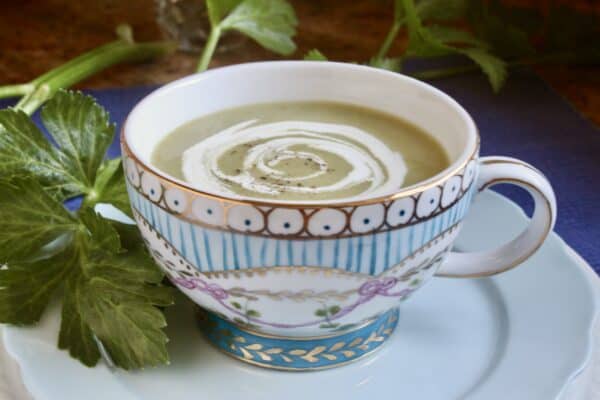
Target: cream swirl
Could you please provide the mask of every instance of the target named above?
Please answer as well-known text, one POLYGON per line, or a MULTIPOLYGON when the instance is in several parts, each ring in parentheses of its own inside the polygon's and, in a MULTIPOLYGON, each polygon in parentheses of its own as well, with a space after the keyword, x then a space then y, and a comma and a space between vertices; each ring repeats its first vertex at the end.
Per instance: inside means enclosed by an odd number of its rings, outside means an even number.
POLYGON ((260 124, 258 120, 250 120, 235 125, 210 136, 186 150, 182 157, 182 170, 184 178, 193 185, 206 191, 233 196, 266 198, 275 197, 294 199, 317 199, 350 198, 383 195, 401 187, 406 173, 406 167, 402 156, 373 135, 361 129, 349 125, 304 121, 286 121, 260 124))

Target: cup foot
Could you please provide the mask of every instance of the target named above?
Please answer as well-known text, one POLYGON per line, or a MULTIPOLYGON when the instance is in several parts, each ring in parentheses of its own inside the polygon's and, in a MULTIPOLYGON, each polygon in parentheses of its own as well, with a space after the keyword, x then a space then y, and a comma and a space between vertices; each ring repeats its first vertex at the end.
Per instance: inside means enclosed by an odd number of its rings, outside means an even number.
POLYGON ((350 331, 343 332, 338 335, 332 335, 316 337, 288 337, 267 335, 226 320, 215 314, 199 308, 198 315, 199 327, 210 343, 223 352, 242 361, 265 368, 293 371, 307 371, 325 369, 341 366, 362 358, 370 354, 380 347, 390 337, 398 322, 398 309, 394 308, 378 317, 367 324, 350 331))

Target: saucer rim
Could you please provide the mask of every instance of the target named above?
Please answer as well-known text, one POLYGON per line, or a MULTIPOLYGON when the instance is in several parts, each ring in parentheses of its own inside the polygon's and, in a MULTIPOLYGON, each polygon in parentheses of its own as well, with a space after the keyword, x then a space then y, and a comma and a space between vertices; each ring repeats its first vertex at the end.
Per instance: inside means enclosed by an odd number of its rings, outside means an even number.
MULTIPOLYGON (((571 371, 568 375, 565 374, 562 384, 553 397, 557 399, 561 398, 570 385, 586 367, 590 363, 594 348, 594 333, 600 322, 600 279, 586 261, 557 234, 553 232, 551 237, 560 239, 553 243, 575 264, 582 275, 586 290, 590 295, 588 299, 591 312, 587 318, 587 333, 584 340, 580 341, 574 352, 581 352, 577 363, 571 362, 573 367, 565 368, 571 371)), ((19 349, 13 348, 10 340, 6 334, 8 330, 12 330, 12 334, 17 333, 15 328, 4 326, 0 326, 1 339, 7 354, 15 361, 19 368, 22 382, 29 393, 41 393, 41 389, 35 378, 31 376, 31 367, 23 366, 24 358, 19 353, 19 349)), ((491 195, 500 197, 513 208, 524 215, 523 211, 512 201, 496 193, 491 195)), ((45 396, 35 400, 53 399, 45 396)), ((122 393, 126 393, 126 389, 124 388, 122 393)))

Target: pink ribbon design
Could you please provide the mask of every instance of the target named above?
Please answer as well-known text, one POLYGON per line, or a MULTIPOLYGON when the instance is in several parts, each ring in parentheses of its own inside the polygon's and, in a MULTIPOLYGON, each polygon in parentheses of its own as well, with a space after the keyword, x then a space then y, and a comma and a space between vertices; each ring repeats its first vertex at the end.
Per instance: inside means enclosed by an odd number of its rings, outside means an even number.
POLYGON ((358 290, 359 298, 355 303, 343 308, 328 319, 323 319, 297 324, 289 324, 275 323, 261 320, 257 318, 249 317, 225 302, 229 295, 225 289, 214 283, 207 283, 199 278, 183 278, 179 277, 171 280, 177 285, 189 290, 199 290, 207 294, 220 303, 225 308, 231 312, 255 323, 281 328, 294 328, 310 326, 332 321, 340 318, 348 314, 359 306, 368 302, 377 296, 390 297, 404 297, 413 291, 409 288, 396 292, 390 292, 398 284, 398 279, 394 277, 388 277, 378 280, 376 279, 368 281, 361 285, 358 290))

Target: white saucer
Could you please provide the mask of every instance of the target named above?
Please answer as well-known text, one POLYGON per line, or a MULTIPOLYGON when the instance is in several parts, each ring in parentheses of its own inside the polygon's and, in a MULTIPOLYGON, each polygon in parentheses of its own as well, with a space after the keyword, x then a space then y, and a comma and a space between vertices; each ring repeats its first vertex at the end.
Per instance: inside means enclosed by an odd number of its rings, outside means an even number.
MULTIPOLYGON (((4 327, 4 346, 19 364, 25 385, 35 400, 103 399, 136 400, 231 399, 342 400, 388 398, 426 399, 545 400, 558 398, 570 380, 582 370, 592 351, 592 332, 600 301, 598 279, 585 264, 557 235, 552 234, 538 253, 517 269, 493 278, 462 280, 436 278, 402 306, 397 332, 377 354, 360 362, 328 371, 299 373, 274 372, 247 365, 223 355, 209 346, 195 329, 190 305, 183 300, 169 311, 169 330, 172 364, 167 367, 132 373, 111 370, 103 365, 93 369, 87 369, 56 348, 59 312, 56 306, 36 328, 4 327)), ((466 250, 481 249, 512 237, 526 225, 526 217, 513 203, 498 195, 490 192, 481 194, 474 205, 457 246, 466 250)))

